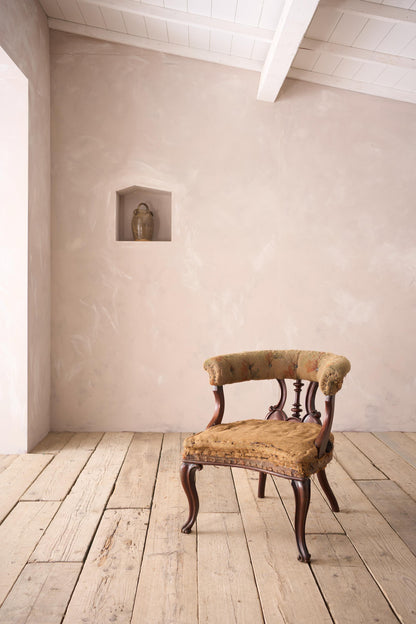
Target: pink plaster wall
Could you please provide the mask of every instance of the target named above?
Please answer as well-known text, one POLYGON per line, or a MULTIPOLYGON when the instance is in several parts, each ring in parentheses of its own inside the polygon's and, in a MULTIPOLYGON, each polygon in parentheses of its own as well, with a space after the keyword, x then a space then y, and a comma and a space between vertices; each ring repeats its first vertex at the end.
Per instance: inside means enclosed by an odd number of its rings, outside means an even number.
MULTIPOLYGON (((362 430, 414 430, 415 350, 415 164, 416 109, 414 105, 288 80, 278 104, 256 102, 257 73, 52 32, 52 138, 53 326, 52 427, 56 430, 197 430, 205 426, 214 407, 202 361, 213 354, 264 348, 292 348, 326 350, 349 356, 353 367, 338 401, 336 428, 362 430), (159 188, 173 192, 172 243, 115 243, 115 191, 134 185, 159 188)), ((229 387, 230 417, 262 417, 275 396, 271 381, 229 387)))
POLYGON ((49 431, 50 421, 50 301, 50 88, 49 33, 46 17, 37 0, 1 0, 0 5, 0 44, 9 56, 29 80, 29 155, 28 258, 29 262, 28 309, 28 432, 27 448, 31 448, 49 431))

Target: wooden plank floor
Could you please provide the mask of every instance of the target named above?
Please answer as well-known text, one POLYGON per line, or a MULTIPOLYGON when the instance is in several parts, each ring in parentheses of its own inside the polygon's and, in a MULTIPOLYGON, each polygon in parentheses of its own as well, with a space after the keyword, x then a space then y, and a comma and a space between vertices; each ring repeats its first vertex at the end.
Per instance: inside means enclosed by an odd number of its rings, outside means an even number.
POLYGON ((298 563, 293 529, 294 501, 289 480, 267 478, 265 499, 256 498, 257 474, 239 469, 206 467, 196 476, 202 506, 196 528, 188 536, 179 532, 188 508, 177 474, 184 434, 114 433, 50 433, 30 455, 0 457, 0 624, 321 624, 416 623, 416 435, 400 433, 336 433, 335 459, 326 470, 342 510, 333 515, 315 480, 307 525, 307 542, 313 558, 311 564, 298 563))

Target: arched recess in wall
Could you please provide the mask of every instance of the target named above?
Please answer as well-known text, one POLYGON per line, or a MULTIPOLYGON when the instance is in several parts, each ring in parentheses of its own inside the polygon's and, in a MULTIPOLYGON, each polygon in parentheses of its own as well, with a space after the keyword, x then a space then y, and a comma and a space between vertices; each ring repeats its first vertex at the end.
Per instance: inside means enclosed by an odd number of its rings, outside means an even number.
POLYGON ((27 451, 28 415, 28 113, 28 80, 4 50, 0 47, 0 246, 0 453, 18 453, 27 451))

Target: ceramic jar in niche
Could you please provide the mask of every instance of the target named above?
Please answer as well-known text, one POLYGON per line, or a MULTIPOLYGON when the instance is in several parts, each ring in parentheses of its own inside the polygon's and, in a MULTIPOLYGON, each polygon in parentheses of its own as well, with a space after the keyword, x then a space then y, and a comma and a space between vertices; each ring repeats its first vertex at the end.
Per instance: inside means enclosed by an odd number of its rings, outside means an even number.
POLYGON ((132 228, 133 239, 136 241, 151 241, 153 236, 154 222, 154 217, 152 212, 147 204, 143 202, 141 202, 134 211, 131 224, 132 228))

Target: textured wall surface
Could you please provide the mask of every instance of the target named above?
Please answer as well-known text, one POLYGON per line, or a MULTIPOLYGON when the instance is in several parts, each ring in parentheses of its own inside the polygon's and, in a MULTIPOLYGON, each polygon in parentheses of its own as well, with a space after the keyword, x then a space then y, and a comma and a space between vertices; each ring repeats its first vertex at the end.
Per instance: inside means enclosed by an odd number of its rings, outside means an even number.
MULTIPOLYGON (((37 0, 1 0, 0 5, 0 45, 29 80, 29 199, 28 248, 29 261, 28 308, 28 449, 32 448, 49 430, 50 376, 50 274, 50 89, 49 34, 46 17, 37 0)), ((14 150, 11 142, 9 149, 14 150)))
MULTIPOLYGON (((415 166, 416 106, 289 80, 279 101, 273 105, 255 101, 258 78, 256 73, 52 32, 52 216, 53 239, 52 429, 101 430, 199 430, 207 424, 213 409, 207 374, 201 369, 204 359, 215 354, 265 348, 300 348, 332 351, 349 357, 353 367, 337 403, 336 429, 414 429, 415 351, 414 313, 415 309, 415 166), (115 191, 134 185, 159 188, 173 192, 172 242, 115 243, 115 191)), ((275 398, 273 382, 254 382, 228 387, 229 417, 262 417, 275 398)))

